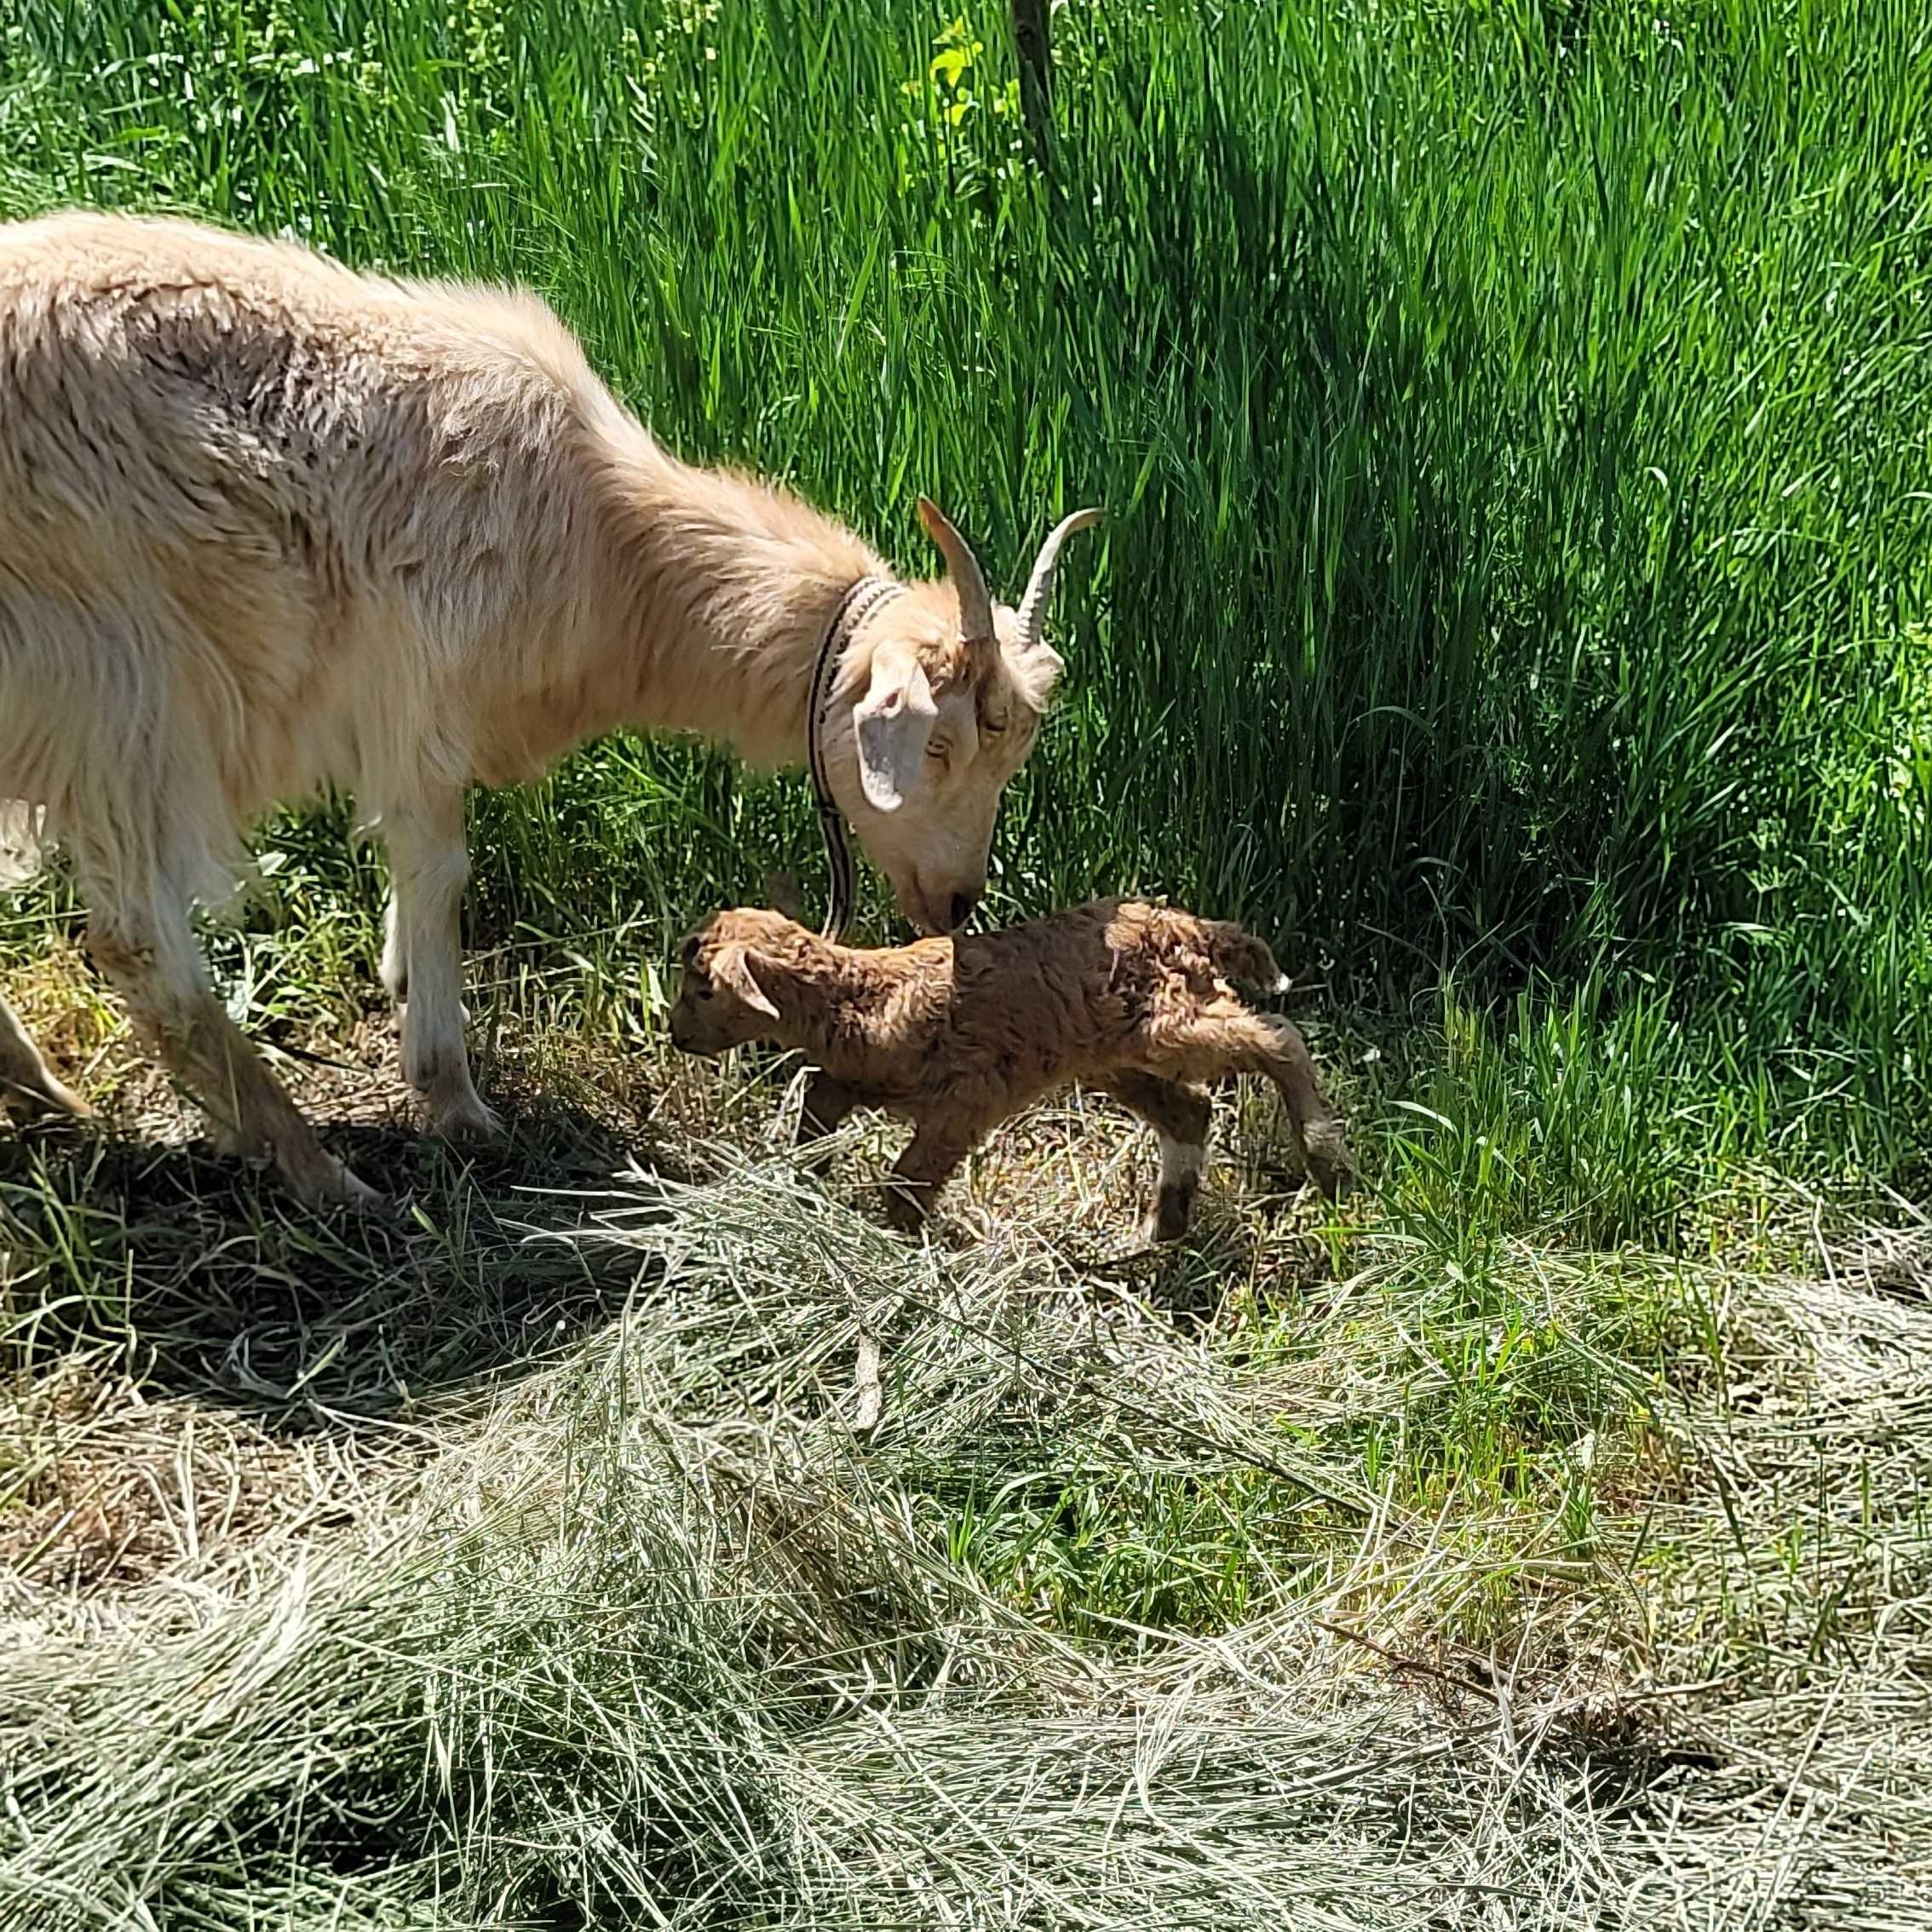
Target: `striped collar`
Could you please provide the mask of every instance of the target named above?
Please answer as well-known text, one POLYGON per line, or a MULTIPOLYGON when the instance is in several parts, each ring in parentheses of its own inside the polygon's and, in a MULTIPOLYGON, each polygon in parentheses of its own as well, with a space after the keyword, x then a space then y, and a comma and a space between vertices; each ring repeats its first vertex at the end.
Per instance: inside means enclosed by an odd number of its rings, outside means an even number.
POLYGON ((841 598, 819 646, 810 687, 807 728, 808 770, 827 862, 829 898, 823 936, 836 940, 842 937, 850 921, 855 897, 855 871, 848 831, 831 789, 825 745, 825 719, 838 664, 857 630, 866 618, 904 592, 904 587, 887 578, 870 574, 856 581, 841 598))

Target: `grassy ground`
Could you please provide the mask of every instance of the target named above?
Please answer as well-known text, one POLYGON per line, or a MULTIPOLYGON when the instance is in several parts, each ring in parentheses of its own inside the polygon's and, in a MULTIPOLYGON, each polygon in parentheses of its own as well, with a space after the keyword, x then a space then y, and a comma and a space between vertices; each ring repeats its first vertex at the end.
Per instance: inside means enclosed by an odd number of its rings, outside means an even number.
MULTIPOLYGON (((1450 1038, 1310 1022, 1351 1109, 1375 1187, 1340 1216, 1296 1187, 1271 1104, 1231 1095, 1199 1230, 1179 1251, 1148 1255, 1130 1236, 1153 1165, 1144 1134, 1086 1098, 1017 1124, 956 1190, 938 1243, 900 1244, 871 1215, 882 1136, 860 1123, 821 1187, 784 1158, 792 1071, 783 1063, 700 1069, 664 1053, 647 1003, 485 957, 486 1090, 515 1120, 509 1146, 467 1162, 416 1139, 368 981, 301 975, 306 1015, 257 1019, 336 1142, 408 1203, 400 1222, 319 1221, 215 1156, 60 948, 8 982, 114 1118, 110 1134, 43 1129, 0 1144, 0 1246, 9 1380, 0 1406, 1 1919, 34 1927, 747 1924, 1917 1925, 1932 1872, 1932 1240, 1901 1210, 1889 1235, 1855 1234, 1814 1196, 1761 1176, 1709 1197, 1671 1247, 1594 1248, 1557 1222, 1515 1228, 1507 1203, 1405 1124, 1457 1065, 1450 1038), (854 1431, 859 1324, 883 1340, 883 1419, 854 1431), (565 1020, 628 1011, 637 1038, 565 1020)), ((291 968, 263 939, 263 980, 291 968)))
POLYGON ((0 909, 5 990, 109 1126, 0 1139, 0 1923, 49 1929, 765 1924, 1907 1927, 1932 1889, 1932 1243, 1924 1228, 1932 695, 1925 659, 1926 73, 1915 9, 1338 6, 1306 24, 1278 9, 1063 7, 1054 176, 1025 162, 997 10, 757 1, 635 8, 306 0, 170 8, 0 9, 0 208, 164 204, 311 235, 358 262, 521 275, 549 292, 623 391, 679 445, 789 474, 911 563, 911 492, 937 493, 1011 578, 1049 516, 1078 499, 1109 507, 1061 600, 1072 690, 1002 825, 997 913, 1139 883, 1277 934, 1371 1183, 1340 1216, 1297 1192, 1270 1104, 1230 1095, 1201 1229, 1172 1255, 1130 1241, 1151 1150, 1103 1101, 1081 1099, 1019 1123, 975 1166, 934 1246, 895 1244, 866 1212, 886 1139, 861 1122, 821 1188, 783 1160, 790 1068, 679 1065, 658 1031, 668 934, 785 864, 817 877, 804 791, 667 745, 599 746, 540 790, 477 802, 471 1000, 486 1089, 515 1122, 508 1147, 463 1160, 411 1135, 374 974, 378 882, 333 806, 271 827, 262 899, 210 947, 233 1006, 361 1171, 407 1200, 397 1222, 319 1220, 212 1156, 82 966, 58 877, 0 909), (883 1340, 883 1420, 853 1428, 860 1322, 883 1340))

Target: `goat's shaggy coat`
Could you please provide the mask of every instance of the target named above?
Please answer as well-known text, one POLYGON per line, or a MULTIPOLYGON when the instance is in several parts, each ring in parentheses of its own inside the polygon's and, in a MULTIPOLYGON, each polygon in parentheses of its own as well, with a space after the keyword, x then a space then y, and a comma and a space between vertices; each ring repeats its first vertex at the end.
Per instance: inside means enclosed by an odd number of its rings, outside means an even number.
MULTIPOLYGON (((321 1146, 209 990, 188 909, 233 890, 244 828, 267 807, 336 785, 385 836, 394 882, 383 975, 405 1011, 404 1067, 440 1131, 494 1127, 472 1084, 463 1041, 457 919, 467 872, 463 787, 532 777, 574 745, 619 726, 681 729, 716 737, 767 765, 802 761, 808 685, 830 618, 856 580, 886 570, 866 544, 796 500, 749 480, 685 466, 661 450, 591 372, 575 340, 541 302, 518 293, 368 279, 296 245, 249 240, 184 222, 72 215, 0 228, 0 808, 11 847, 36 817, 71 851, 90 915, 90 947, 151 1043, 165 1054, 237 1145, 267 1153, 313 1199, 366 1192, 321 1146)), ((957 533, 930 514, 953 575, 895 597, 846 645, 825 742, 837 800, 915 921, 933 932, 958 924, 979 893, 999 792, 1026 756, 1060 663, 1026 615, 993 606, 957 533)), ((84 1112, 0 1003, 0 1098, 84 1112)))
POLYGON ((897 1225, 916 1225, 933 1193, 995 1127, 1033 1101, 1078 1080, 1107 1090, 1157 1128, 1162 1149, 1161 1188, 1148 1228, 1153 1238, 1175 1239, 1187 1228, 1204 1164, 1210 1107, 1200 1084, 1245 1071, 1266 1076, 1279 1090, 1312 1178, 1332 1194, 1347 1170, 1340 1124, 1322 1095, 1304 1040, 1291 1022, 1254 1010, 1239 990, 1276 992, 1284 983, 1268 946, 1237 926, 1136 900, 1102 900, 1000 931, 871 951, 833 945, 778 912, 745 908, 718 914, 685 942, 682 984, 670 1021, 674 1044, 702 1054, 759 1039, 802 1050, 818 1068, 806 1092, 800 1138, 829 1132, 856 1106, 877 1107, 914 1124, 888 1199, 897 1225))

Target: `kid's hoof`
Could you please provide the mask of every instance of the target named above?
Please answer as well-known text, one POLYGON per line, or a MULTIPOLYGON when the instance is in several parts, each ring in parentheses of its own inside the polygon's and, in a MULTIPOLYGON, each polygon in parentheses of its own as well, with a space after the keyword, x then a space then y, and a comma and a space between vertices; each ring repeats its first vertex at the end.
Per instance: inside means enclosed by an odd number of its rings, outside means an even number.
POLYGON ((1354 1188, 1354 1176, 1339 1131, 1320 1135, 1311 1134, 1304 1144, 1303 1152, 1308 1176, 1331 1202, 1341 1199, 1354 1188))
POLYGON ((924 1229, 927 1217, 922 1204, 900 1186, 889 1186, 884 1190, 883 1210, 886 1223, 895 1232, 911 1238, 917 1238, 924 1229))
POLYGON ((1150 1244, 1167 1244, 1183 1239, 1191 1225, 1199 1189, 1199 1176, 1192 1176, 1184 1180, 1163 1187, 1143 1223, 1144 1239, 1150 1244))

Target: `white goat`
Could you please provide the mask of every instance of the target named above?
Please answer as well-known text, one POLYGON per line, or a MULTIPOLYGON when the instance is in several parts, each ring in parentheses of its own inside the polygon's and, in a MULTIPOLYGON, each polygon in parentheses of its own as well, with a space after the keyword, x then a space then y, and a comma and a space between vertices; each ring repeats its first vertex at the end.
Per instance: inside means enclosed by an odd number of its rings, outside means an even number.
MULTIPOLYGON (((553 313, 526 293, 368 279, 296 245, 243 239, 187 222, 72 214, 0 228, 0 789, 14 843, 36 812, 72 855, 89 913, 89 951, 232 1147, 267 1154, 308 1199, 363 1199, 371 1191, 330 1155, 212 993, 190 928, 190 902, 230 895, 248 823, 273 804, 342 786, 384 835, 394 881, 382 977, 403 1009, 403 1067, 440 1133, 496 1130, 472 1083, 463 1042, 457 913, 467 876, 463 788, 535 777, 572 746, 621 726, 700 733, 766 766, 804 760, 814 672, 830 664, 831 700, 815 733, 831 795, 917 926, 935 933, 962 925, 981 890, 999 795, 1027 755, 1061 664, 1040 630, 1060 541, 1091 514, 1068 518, 1045 543, 1019 611, 992 605, 977 562, 948 521, 921 501, 948 578, 900 586, 861 540, 785 493, 675 460, 614 400, 553 313)), ((0 1003, 0 1092, 28 1107, 85 1112, 0 1003)))

